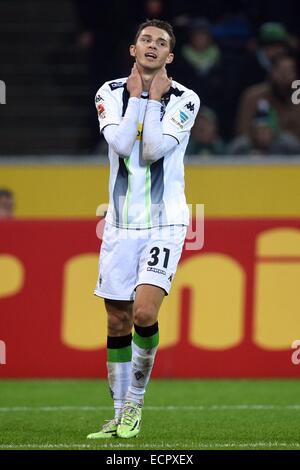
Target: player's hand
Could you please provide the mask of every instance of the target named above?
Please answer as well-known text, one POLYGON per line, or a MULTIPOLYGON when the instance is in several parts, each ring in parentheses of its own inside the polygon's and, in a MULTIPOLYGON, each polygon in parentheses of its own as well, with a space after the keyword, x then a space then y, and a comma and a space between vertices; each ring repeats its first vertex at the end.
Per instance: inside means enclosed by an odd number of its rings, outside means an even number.
POLYGON ((172 78, 167 76, 166 68, 164 67, 160 69, 154 77, 152 81, 149 93, 149 97, 150 99, 160 101, 163 95, 170 89, 172 81, 172 78))
POLYGON ((143 90, 143 88, 142 79, 137 67, 136 63, 135 63, 132 68, 131 73, 127 80, 127 89, 130 94, 130 97, 137 97, 139 98, 143 90))

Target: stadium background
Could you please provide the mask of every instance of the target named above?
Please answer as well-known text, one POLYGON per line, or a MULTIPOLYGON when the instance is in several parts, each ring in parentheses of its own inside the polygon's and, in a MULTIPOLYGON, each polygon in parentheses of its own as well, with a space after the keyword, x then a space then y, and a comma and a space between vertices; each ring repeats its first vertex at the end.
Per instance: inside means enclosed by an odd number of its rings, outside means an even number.
MULTIPOLYGON (((0 107, 0 188, 9 188, 15 196, 16 208, 12 220, 0 220, 0 339, 6 343, 6 361, 0 365, 0 378, 45 377, 105 377, 105 317, 103 303, 91 295, 96 281, 99 241, 96 235, 98 205, 107 201, 108 166, 100 154, 106 151, 96 135, 97 121, 93 105, 93 94, 105 79, 118 78, 128 65, 123 46, 130 38, 136 24, 145 18, 146 4, 159 2, 139 2, 139 6, 129 9, 125 2, 63 1, 55 9, 52 2, 17 1, 1 3, 1 48, 3 60, 0 79, 6 82, 7 104, 0 107), (91 25, 91 17, 100 5, 102 15, 91 25)), ((300 321, 299 281, 300 277, 300 165, 298 157, 263 155, 235 157, 229 154, 223 157, 205 156, 187 157, 186 186, 188 203, 205 204, 205 245, 202 251, 184 252, 170 296, 163 307, 161 318, 161 346, 154 372, 155 377, 299 377, 300 367, 292 363, 292 343, 299 338, 300 321)), ((202 2, 198 7, 187 1, 184 8, 176 1, 165 2, 168 20, 175 18, 180 40, 184 42, 184 31, 195 16, 217 21, 216 14, 237 18, 241 11, 254 32, 266 21, 283 21, 296 42, 295 10, 297 2, 269 2, 222 2, 202 2)), ((231 131, 225 127, 222 131, 225 139, 231 131)), ((227 107, 230 121, 232 109, 227 107)), ((238 58, 245 53, 237 50, 238 58)))

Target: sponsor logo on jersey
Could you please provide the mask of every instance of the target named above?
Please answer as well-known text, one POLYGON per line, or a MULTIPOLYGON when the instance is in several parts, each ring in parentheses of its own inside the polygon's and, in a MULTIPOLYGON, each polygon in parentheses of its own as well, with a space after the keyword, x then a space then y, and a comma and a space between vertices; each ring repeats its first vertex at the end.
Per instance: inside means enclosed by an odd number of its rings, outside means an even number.
POLYGON ((166 275, 166 271, 156 268, 150 267, 149 268, 148 266, 147 271, 151 271, 158 274, 166 275))
POLYGON ((143 123, 139 123, 138 126, 137 139, 135 140, 140 141, 142 140, 143 132, 143 123))
POLYGON ((121 87, 123 87, 123 82, 111 82, 113 83, 109 83, 109 86, 113 92, 114 89, 117 89, 121 87))
POLYGON ((104 100, 100 95, 96 95, 95 102, 95 103, 104 102, 104 100))
POLYGON ((184 111, 179 109, 180 110, 177 110, 173 116, 172 115, 171 121, 175 126, 181 129, 184 129, 190 120, 190 118, 184 111))

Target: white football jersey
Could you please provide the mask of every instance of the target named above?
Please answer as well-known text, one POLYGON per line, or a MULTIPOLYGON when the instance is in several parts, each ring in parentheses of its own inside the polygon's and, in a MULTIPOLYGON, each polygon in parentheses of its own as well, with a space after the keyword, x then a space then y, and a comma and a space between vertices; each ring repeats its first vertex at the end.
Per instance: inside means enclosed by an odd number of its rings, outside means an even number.
MULTIPOLYGON (((121 228, 142 229, 176 224, 189 226, 189 212, 186 202, 184 191, 184 156, 188 142, 191 129, 200 106, 200 100, 196 93, 173 80, 169 92, 161 99, 161 118, 164 134, 174 137, 178 144, 172 151, 153 163, 144 161, 142 155, 143 124, 148 100, 148 92, 143 92, 140 100, 139 121, 136 140, 130 155, 120 156, 109 146, 110 175, 109 188, 109 206, 106 217, 107 222, 121 228)), ((125 114, 129 98, 129 94, 126 87, 126 77, 112 81, 106 82, 97 92, 95 102, 98 113, 101 133, 107 125, 118 125, 125 114)))

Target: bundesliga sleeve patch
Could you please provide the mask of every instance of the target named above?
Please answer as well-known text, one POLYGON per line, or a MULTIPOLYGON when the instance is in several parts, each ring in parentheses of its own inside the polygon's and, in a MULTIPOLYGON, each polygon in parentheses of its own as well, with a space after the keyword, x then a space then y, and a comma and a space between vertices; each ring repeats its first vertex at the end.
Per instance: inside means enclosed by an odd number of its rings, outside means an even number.
POLYGON ((178 109, 180 110, 176 110, 175 114, 171 117, 171 121, 173 125, 180 129, 184 129, 187 125, 189 122, 191 118, 184 110, 178 109))
POLYGON ((105 110, 104 102, 99 102, 101 103, 97 105, 98 114, 100 118, 104 119, 106 115, 105 110))

